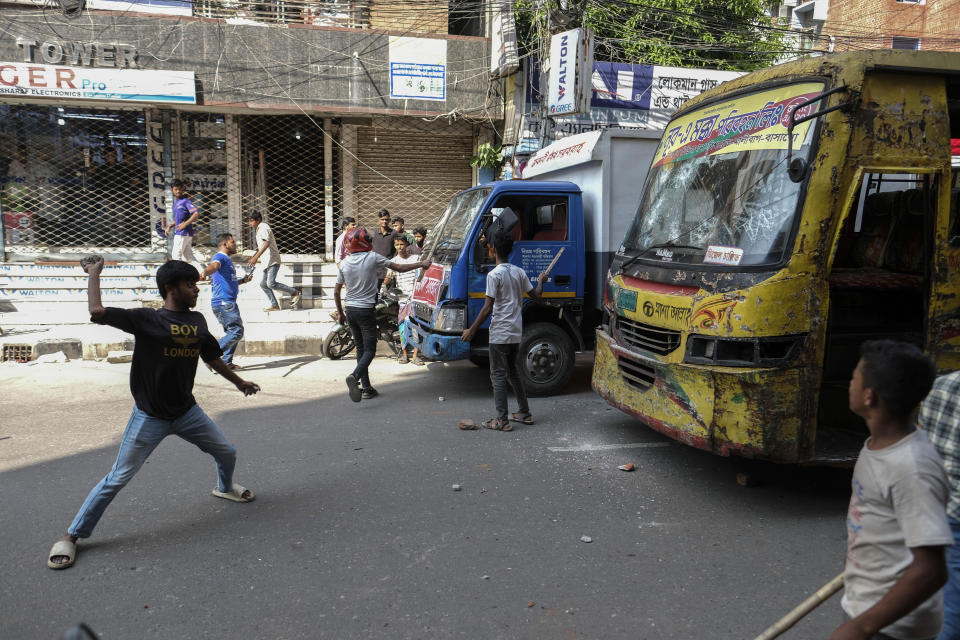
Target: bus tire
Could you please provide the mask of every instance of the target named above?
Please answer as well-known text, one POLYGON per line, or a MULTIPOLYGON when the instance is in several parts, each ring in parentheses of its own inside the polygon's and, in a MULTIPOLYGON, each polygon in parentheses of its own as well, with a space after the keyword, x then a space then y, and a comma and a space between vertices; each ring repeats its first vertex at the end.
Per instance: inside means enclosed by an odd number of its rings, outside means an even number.
POLYGON ((575 358, 574 344, 564 330, 551 323, 539 322, 524 328, 518 354, 518 367, 528 396, 535 397, 556 395, 564 389, 572 376, 575 358))

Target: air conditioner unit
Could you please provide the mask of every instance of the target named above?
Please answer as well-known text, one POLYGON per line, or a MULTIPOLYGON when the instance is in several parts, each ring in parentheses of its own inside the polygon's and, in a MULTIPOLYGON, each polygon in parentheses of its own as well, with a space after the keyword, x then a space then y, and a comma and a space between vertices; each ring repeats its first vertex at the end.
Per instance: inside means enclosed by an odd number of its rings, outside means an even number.
POLYGON ((786 7, 795 7, 799 4, 799 0, 784 0, 782 4, 786 7))

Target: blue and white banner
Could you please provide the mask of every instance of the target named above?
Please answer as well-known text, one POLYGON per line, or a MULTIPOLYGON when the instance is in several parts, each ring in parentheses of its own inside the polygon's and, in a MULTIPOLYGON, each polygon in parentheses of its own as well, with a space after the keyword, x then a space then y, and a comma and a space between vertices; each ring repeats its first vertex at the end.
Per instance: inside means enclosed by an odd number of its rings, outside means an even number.
POLYGON ((0 62, 0 95, 19 97, 38 97, 94 100, 152 102, 187 104, 196 104, 194 72, 190 71, 165 71, 79 67, 18 62, 0 62))
MULTIPOLYGON (((589 112, 576 115, 564 116, 555 115, 547 121, 550 139, 554 140, 583 132, 611 128, 663 129, 675 111, 687 100, 723 82, 741 76, 740 72, 694 69, 623 63, 594 62, 592 76, 592 93, 589 112)), ((534 60, 529 66, 523 111, 525 115, 519 132, 516 152, 520 154, 531 153, 539 148, 542 124, 539 115, 539 90, 540 70, 534 60)))

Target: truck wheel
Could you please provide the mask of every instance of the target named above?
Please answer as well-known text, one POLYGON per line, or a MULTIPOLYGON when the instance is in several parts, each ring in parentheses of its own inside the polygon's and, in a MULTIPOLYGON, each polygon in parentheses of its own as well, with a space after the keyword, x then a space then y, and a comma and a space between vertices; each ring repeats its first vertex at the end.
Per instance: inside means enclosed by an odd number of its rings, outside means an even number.
POLYGON ((549 323, 535 323, 524 330, 518 353, 518 365, 527 394, 532 397, 556 395, 563 390, 573 373, 575 354, 574 346, 568 335, 561 328, 549 323))
POLYGON ((340 359, 348 354, 354 349, 355 345, 352 334, 348 326, 344 325, 330 332, 325 339, 322 345, 322 352, 323 356, 329 359, 336 360, 340 359))

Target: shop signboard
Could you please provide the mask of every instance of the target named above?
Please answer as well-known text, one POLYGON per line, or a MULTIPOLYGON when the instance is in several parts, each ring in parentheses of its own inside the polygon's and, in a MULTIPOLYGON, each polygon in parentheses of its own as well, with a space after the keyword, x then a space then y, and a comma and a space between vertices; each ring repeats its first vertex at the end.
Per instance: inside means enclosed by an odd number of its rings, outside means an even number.
POLYGON ((178 104, 196 104, 194 72, 184 71, 94 68, 19 62, 0 62, 0 95, 29 98, 51 98, 113 101, 154 102, 178 104))
MULTIPOLYGON (((674 112, 689 99, 723 82, 741 76, 740 72, 682 68, 624 63, 594 62, 592 67, 590 108, 587 112, 574 115, 554 115, 547 119, 548 139, 554 140, 589 131, 611 128, 630 129, 663 129, 674 112)), ((522 108, 525 115, 518 132, 517 153, 530 153, 538 149, 543 122, 539 115, 539 68, 532 63, 528 72, 528 80, 522 108)))
POLYGON ((445 101, 446 94, 447 41, 442 39, 420 38, 390 36, 389 41, 390 84, 390 97, 397 99, 413 99, 445 101))
POLYGON ((588 70, 592 68, 592 38, 587 30, 578 28, 553 35, 551 39, 550 56, 550 65, 548 77, 548 109, 551 116, 559 116, 576 114, 589 110, 590 95, 588 70))

